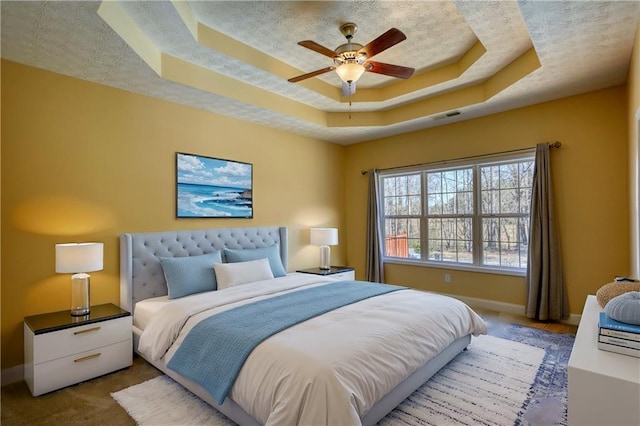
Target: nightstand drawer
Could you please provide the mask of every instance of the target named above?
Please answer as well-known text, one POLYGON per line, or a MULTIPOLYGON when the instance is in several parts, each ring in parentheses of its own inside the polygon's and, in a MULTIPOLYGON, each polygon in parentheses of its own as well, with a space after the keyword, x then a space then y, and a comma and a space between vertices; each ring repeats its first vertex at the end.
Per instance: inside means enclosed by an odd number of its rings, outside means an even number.
POLYGON ((355 280, 355 271, 346 271, 348 272, 334 273, 336 274, 327 275, 328 278, 339 280, 355 280))
POLYGON ((129 340, 83 352, 48 362, 38 364, 33 366, 33 376, 27 381, 34 397, 60 388, 86 380, 132 365, 132 342, 129 340))
POLYGON ((33 363, 37 364, 80 353, 120 342, 127 341, 131 342, 132 334, 132 317, 128 316, 111 320, 93 323, 85 325, 37 335, 33 335, 33 352, 34 356, 33 363))

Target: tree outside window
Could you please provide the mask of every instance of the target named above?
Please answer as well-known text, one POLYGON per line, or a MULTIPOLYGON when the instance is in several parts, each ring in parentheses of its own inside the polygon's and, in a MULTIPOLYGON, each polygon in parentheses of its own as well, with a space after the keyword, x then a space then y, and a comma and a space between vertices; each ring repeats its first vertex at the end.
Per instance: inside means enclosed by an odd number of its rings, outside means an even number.
POLYGON ((407 259, 429 263, 439 263, 468 265, 480 267, 521 270, 526 268, 529 237, 529 215, 534 164, 532 155, 515 159, 490 162, 484 162, 456 167, 440 168, 433 167, 407 173, 380 174, 384 210, 385 254, 386 258, 407 259))

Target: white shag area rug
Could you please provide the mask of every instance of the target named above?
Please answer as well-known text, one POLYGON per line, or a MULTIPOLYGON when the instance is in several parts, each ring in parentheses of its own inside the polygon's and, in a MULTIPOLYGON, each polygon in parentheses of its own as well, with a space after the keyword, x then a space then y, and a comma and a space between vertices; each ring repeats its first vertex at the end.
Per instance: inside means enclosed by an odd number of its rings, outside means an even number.
MULTIPOLYGON (((516 422, 545 355, 544 349, 491 336, 481 336, 473 339, 468 350, 463 352, 405 400, 378 424, 387 426, 414 425, 482 424, 489 425, 512 425, 516 422)), ((168 377, 161 376, 111 394, 115 399, 140 426, 175 425, 201 425, 232 426, 233 422, 168 377)))

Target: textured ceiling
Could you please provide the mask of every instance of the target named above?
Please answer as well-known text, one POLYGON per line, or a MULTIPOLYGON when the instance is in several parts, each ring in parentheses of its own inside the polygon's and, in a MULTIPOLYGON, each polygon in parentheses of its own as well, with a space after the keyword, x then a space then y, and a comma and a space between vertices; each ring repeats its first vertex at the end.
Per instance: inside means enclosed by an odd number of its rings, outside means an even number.
POLYGON ((39 2, 1 1, 1 57, 59 73, 179 103, 340 144, 347 144, 449 123, 625 83, 640 11, 639 1, 349 1, 305 2, 284 1, 177 1, 39 2), (374 60, 416 68, 416 74, 406 81, 366 72, 358 82, 356 94, 350 100, 340 95, 341 82, 334 71, 293 85, 286 79, 331 65, 331 59, 297 45, 298 41, 310 39, 332 50, 346 41, 337 28, 345 22, 354 22, 359 26, 353 41, 364 45, 394 26, 406 34, 406 40, 375 56, 374 60), (460 116, 441 118, 451 110, 461 111, 460 116))

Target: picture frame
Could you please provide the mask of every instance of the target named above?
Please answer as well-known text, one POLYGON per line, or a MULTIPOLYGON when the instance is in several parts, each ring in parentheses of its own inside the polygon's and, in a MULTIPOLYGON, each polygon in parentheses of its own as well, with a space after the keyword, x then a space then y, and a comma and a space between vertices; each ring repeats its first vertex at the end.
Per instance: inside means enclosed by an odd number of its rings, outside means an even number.
POLYGON ((176 152, 176 218, 253 218, 253 164, 242 162, 193 154, 176 152))

